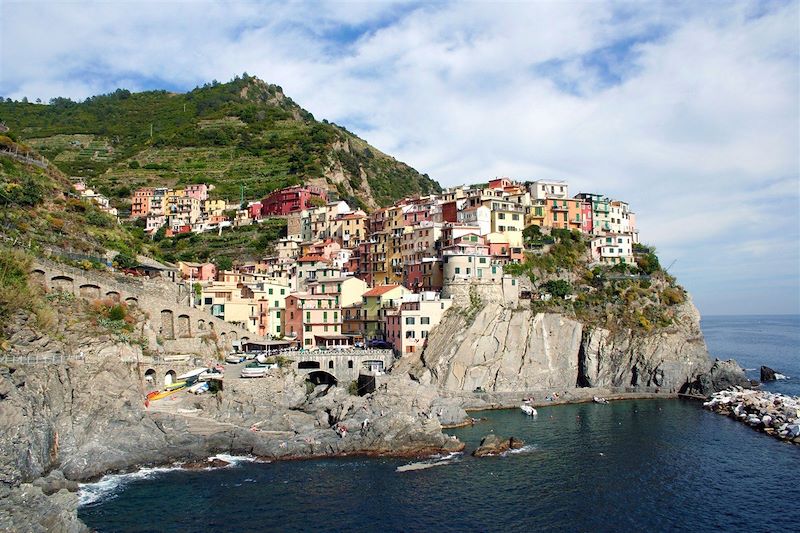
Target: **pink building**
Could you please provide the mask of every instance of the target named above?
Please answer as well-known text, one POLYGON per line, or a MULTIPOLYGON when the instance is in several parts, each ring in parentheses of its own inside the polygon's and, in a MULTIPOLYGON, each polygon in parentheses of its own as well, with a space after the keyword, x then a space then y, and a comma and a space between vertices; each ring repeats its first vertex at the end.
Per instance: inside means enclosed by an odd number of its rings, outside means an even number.
POLYGON ((581 231, 586 234, 591 234, 593 230, 593 216, 592 201, 584 201, 581 207, 581 214, 582 226, 581 231))
POLYGON ((308 209, 311 205, 311 201, 314 197, 323 203, 327 203, 327 191, 319 187, 307 185, 309 186, 295 186, 279 190, 272 193, 262 200, 262 216, 288 215, 290 213, 297 212, 308 209))
POLYGON ((196 198, 201 201, 208 199, 208 193, 209 189, 206 184, 192 184, 185 187, 186 196, 192 197, 196 198))
POLYGON ((341 308, 335 303, 337 298, 333 295, 302 293, 294 293, 286 297, 286 308, 282 318, 282 330, 286 336, 297 339, 301 348, 310 349, 315 348, 320 340, 341 338, 341 308))
POLYGON ((199 281, 207 281, 216 279, 217 271, 216 266, 212 263, 201 263, 185 262, 179 261, 178 266, 182 276, 185 279, 191 279, 199 281))

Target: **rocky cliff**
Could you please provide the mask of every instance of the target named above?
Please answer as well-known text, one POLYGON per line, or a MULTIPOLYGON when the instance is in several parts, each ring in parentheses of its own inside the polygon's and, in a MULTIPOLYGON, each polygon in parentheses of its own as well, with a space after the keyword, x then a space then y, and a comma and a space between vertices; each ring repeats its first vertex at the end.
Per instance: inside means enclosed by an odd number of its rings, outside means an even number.
POLYGON ((535 313, 529 308, 490 301, 473 318, 463 309, 453 307, 430 335, 426 349, 418 356, 405 359, 399 367, 421 382, 449 391, 472 391, 479 387, 487 391, 510 392, 561 390, 577 387, 610 387, 656 388, 677 393, 710 369, 711 364, 699 324, 699 314, 693 304, 688 300, 676 309, 676 318, 670 326, 649 334, 627 330, 613 331, 596 327, 588 327, 576 320, 557 314, 535 313))
POLYGON ((220 452, 276 458, 350 454, 420 455, 461 449, 464 445, 442 433, 438 415, 466 416, 455 404, 439 398, 436 391, 403 377, 381 376, 376 392, 363 397, 350 395, 343 387, 318 387, 308 392, 303 378, 290 370, 280 370, 263 379, 251 381, 233 380, 225 390, 213 396, 197 397, 181 392, 176 400, 163 400, 148 407, 144 405, 145 385, 142 374, 146 366, 130 362, 131 345, 93 337, 67 329, 58 334, 77 337, 57 340, 43 334, 24 342, 18 342, 34 333, 19 320, 20 330, 10 336, 17 349, 26 344, 34 351, 63 343, 81 343, 85 358, 61 364, 0 364, 0 530, 49 531, 81 531, 86 528, 76 519, 77 499, 75 481, 89 480, 110 472, 129 470, 142 465, 201 459, 220 452))

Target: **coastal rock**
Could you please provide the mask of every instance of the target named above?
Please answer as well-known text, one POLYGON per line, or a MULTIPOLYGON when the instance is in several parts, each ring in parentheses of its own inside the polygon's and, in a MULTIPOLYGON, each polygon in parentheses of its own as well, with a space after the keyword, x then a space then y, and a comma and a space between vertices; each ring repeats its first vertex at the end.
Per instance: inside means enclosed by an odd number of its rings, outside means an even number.
POLYGON ((587 328, 579 321, 557 314, 534 313, 528 308, 511 307, 501 302, 488 302, 468 324, 468 314, 457 308, 451 308, 430 335, 424 352, 403 357, 396 365, 396 371, 408 373, 421 383, 430 384, 444 391, 456 393, 488 392, 561 391, 581 387, 657 389, 666 392, 678 392, 707 371, 711 365, 699 325, 699 314, 690 300, 675 309, 675 324, 657 334, 635 334, 629 331, 611 331, 600 328, 587 328))
POLYGON ((230 465, 230 463, 217 457, 213 457, 205 460, 199 460, 186 462, 181 465, 181 468, 188 470, 200 470, 212 468, 222 468, 230 465))
POLYGON ((769 367, 761 365, 760 370, 760 378, 761 382, 765 382, 772 381, 776 380, 776 372, 769 367))
POLYGON ((476 457, 482 457, 499 455, 510 450, 522 448, 525 442, 514 437, 509 438, 499 437, 494 434, 489 434, 482 439, 479 447, 471 454, 476 457))
POLYGON ((708 396, 715 392, 722 391, 732 387, 752 388, 751 382, 746 376, 744 371, 735 360, 728 360, 724 361, 716 359, 708 372, 701 375, 683 391, 689 394, 708 396))

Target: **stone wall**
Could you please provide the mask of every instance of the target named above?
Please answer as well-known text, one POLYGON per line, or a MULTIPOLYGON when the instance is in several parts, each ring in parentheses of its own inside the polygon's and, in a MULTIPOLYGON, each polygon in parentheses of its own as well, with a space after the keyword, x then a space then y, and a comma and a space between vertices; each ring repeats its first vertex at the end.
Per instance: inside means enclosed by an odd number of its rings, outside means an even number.
POLYGON ((317 372, 323 372, 334 376, 339 384, 346 384, 357 379, 360 373, 368 369, 364 363, 380 361, 383 365, 384 370, 388 369, 393 363, 393 351, 388 349, 352 350, 337 352, 290 352, 286 355, 294 360, 292 366, 296 372, 310 374, 317 372), (301 363, 307 363, 302 367, 311 364, 320 366, 313 368, 301 368, 301 363))
POLYGON ((520 288, 518 279, 509 275, 505 275, 497 280, 485 280, 477 279, 448 281, 442 288, 442 298, 452 298, 454 307, 470 307, 470 290, 474 291, 484 304, 493 303, 509 307, 515 307, 519 304, 520 288))
POLYGON ((38 259, 34 264, 31 273, 32 280, 43 285, 49 290, 60 290, 87 299, 100 299, 107 298, 138 308, 146 317, 145 324, 141 331, 152 351, 163 354, 176 355, 206 354, 210 344, 222 351, 230 351, 232 342, 238 340, 263 340, 260 336, 253 334, 240 326, 225 322, 203 311, 181 303, 185 298, 179 285, 162 280, 83 270, 45 260, 38 259))

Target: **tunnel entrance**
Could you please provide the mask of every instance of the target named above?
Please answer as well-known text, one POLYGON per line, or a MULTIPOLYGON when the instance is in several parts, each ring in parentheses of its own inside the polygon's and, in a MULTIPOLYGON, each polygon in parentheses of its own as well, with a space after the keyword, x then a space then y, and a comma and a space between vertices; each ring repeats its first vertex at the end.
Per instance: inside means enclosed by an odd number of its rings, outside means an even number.
POLYGON ((327 372, 323 371, 316 371, 308 374, 306 380, 314 385, 337 385, 338 381, 333 375, 327 372))

